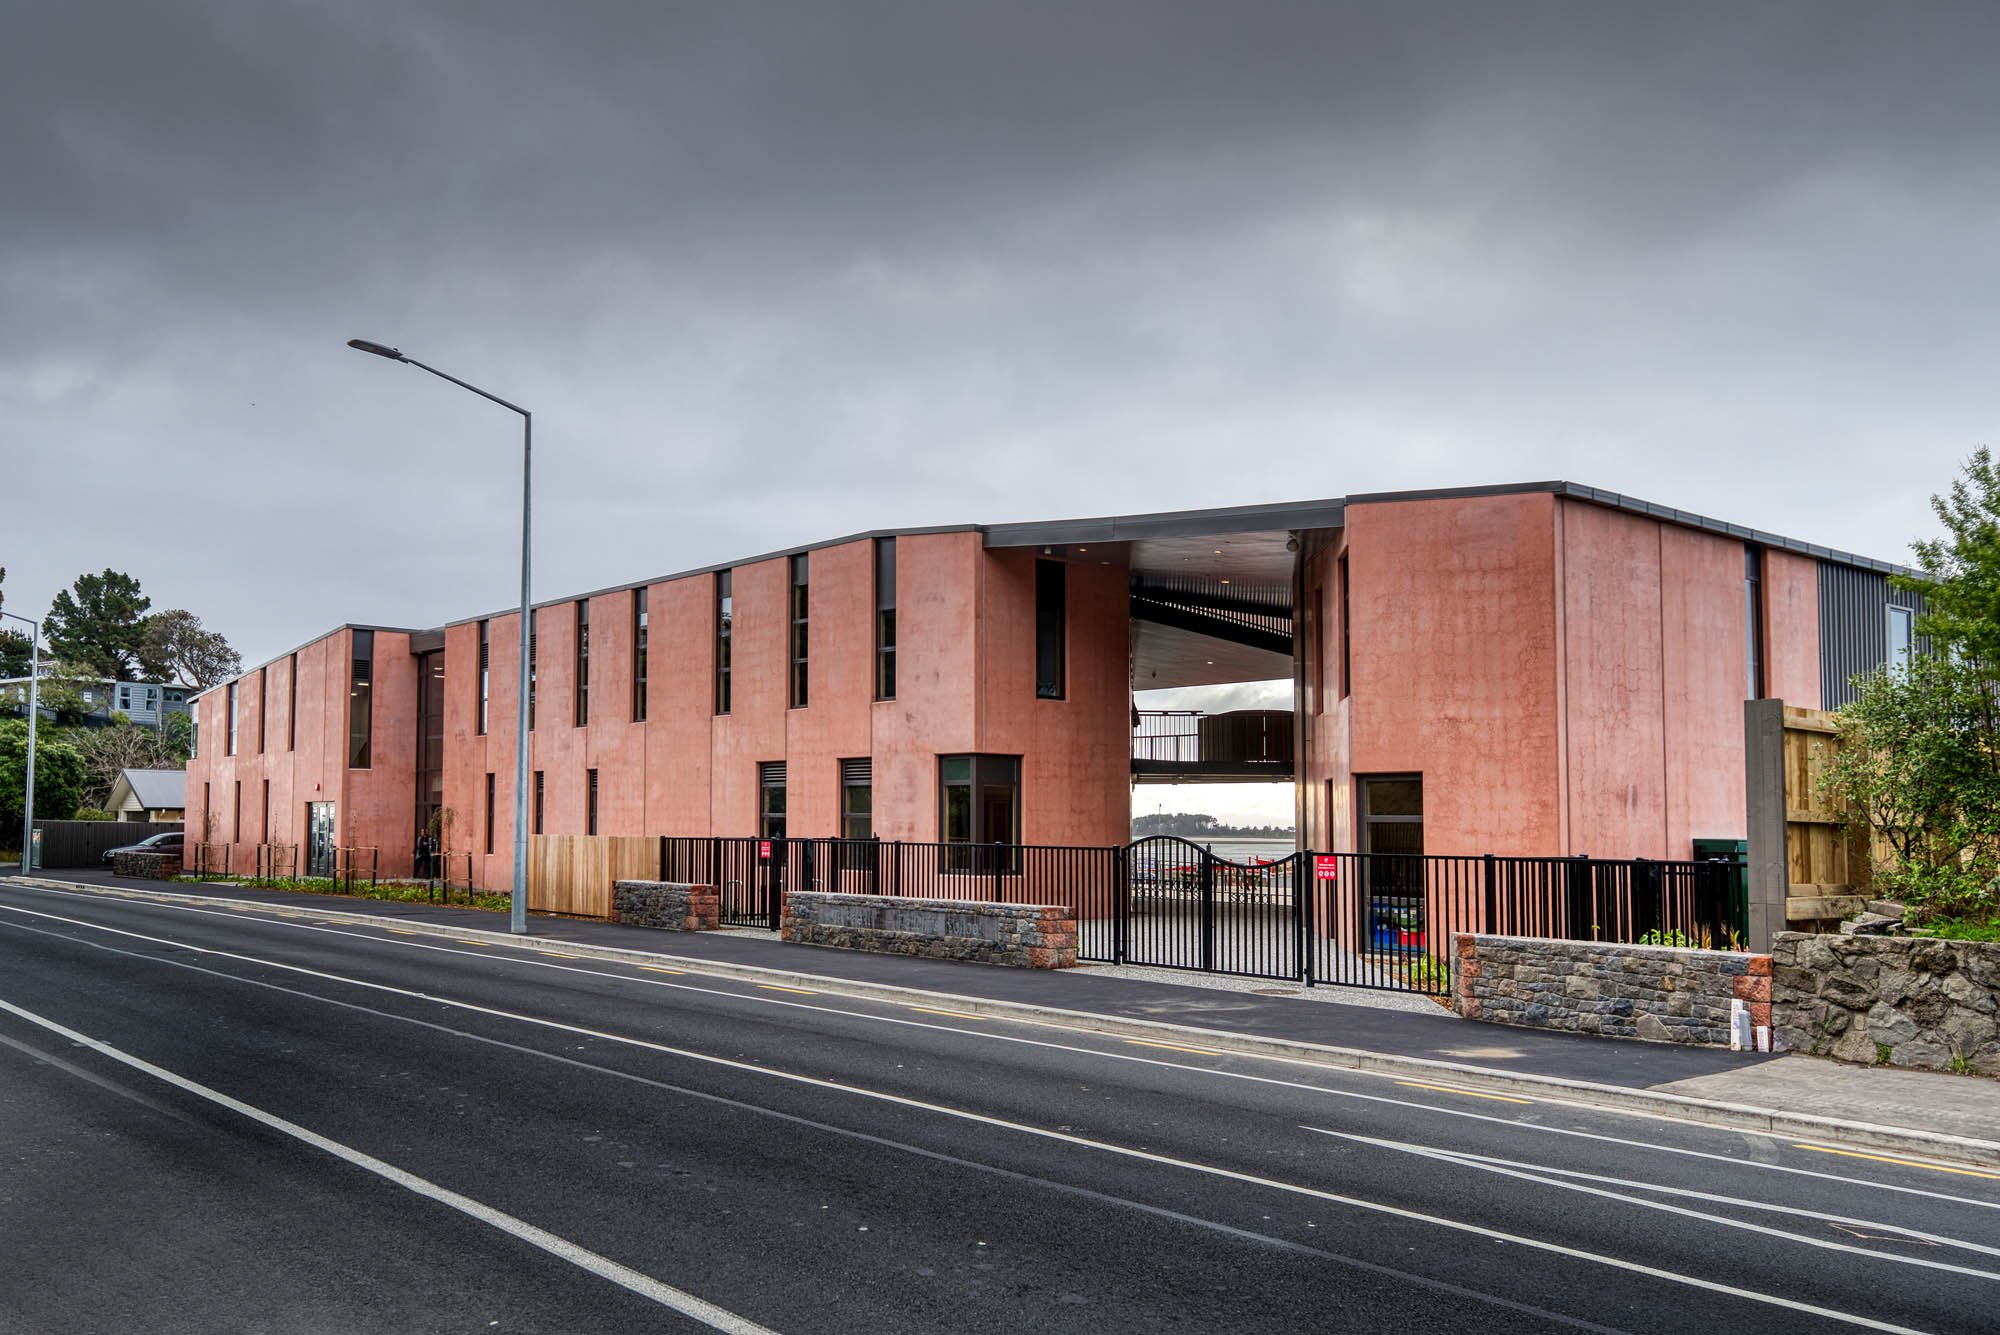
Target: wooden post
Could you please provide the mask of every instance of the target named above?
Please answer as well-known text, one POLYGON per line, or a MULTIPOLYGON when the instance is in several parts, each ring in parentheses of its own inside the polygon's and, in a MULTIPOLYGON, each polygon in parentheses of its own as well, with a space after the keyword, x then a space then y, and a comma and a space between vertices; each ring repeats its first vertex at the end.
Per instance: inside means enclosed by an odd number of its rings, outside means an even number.
POLYGON ((1786 790, 1784 768, 1784 705, 1780 699, 1746 700, 1744 708, 1745 770, 1749 939, 1746 947, 1754 953, 1769 953, 1775 933, 1786 929, 1786 902, 1789 892, 1786 790))

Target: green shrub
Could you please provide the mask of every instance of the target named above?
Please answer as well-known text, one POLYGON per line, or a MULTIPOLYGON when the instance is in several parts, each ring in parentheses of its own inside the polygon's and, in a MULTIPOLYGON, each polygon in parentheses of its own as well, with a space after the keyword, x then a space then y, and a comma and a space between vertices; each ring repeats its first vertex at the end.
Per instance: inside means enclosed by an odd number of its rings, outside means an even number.
POLYGON ((113 813, 105 809, 92 807, 78 807, 74 812, 71 819, 82 821, 110 822, 116 819, 113 813))

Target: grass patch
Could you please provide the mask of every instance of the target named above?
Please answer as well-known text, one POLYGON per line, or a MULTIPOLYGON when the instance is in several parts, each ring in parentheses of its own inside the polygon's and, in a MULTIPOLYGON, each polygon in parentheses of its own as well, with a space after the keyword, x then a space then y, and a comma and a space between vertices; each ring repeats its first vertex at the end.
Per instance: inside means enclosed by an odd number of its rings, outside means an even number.
POLYGON ((1952 918, 1927 920, 1920 925, 1931 935, 1939 938, 1983 942, 2000 942, 2000 917, 1986 918, 1952 918))
POLYGON ((202 876, 184 874, 173 879, 180 882, 194 884, 226 884, 304 893, 339 895, 349 898, 405 902, 444 903, 494 912, 509 912, 512 898, 505 894, 452 892, 449 896, 425 882, 408 881, 354 882, 351 889, 341 880, 313 877, 261 879, 251 877, 210 875, 202 876))

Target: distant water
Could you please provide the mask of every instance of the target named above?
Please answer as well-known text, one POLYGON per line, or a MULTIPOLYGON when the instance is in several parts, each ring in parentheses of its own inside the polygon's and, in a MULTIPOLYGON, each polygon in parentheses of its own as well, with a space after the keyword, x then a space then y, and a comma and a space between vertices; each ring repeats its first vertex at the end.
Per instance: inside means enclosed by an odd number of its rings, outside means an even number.
POLYGON ((1275 860, 1291 856, 1296 850, 1292 842, 1284 840, 1245 838, 1206 838, 1189 841, 1207 848, 1217 857, 1240 862, 1247 862, 1257 858, 1275 860))

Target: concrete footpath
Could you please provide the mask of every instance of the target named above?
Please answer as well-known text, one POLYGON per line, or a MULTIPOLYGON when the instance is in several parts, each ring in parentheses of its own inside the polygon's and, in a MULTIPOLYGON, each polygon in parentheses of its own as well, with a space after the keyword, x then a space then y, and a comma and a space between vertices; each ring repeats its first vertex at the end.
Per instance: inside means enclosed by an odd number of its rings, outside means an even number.
POLYGON ((1108 976, 1089 969, 1038 971, 832 950, 781 942, 774 934, 737 932, 686 934, 536 915, 527 938, 510 936, 500 915, 468 908, 225 886, 134 881, 90 870, 12 878, 15 884, 266 912, 279 910, 347 923, 374 923, 442 935, 491 934, 509 943, 544 943, 609 961, 666 963, 719 976, 783 983, 891 1002, 921 997, 968 1013, 1035 1021, 1130 1037, 1168 1038, 1205 1048, 1388 1073, 1752 1130, 2000 1166, 2000 1082, 1969 1076, 1848 1066, 1805 1056, 1773 1056, 1463 1022, 1440 1007, 1431 1013, 1217 989, 1197 980, 1108 976))

